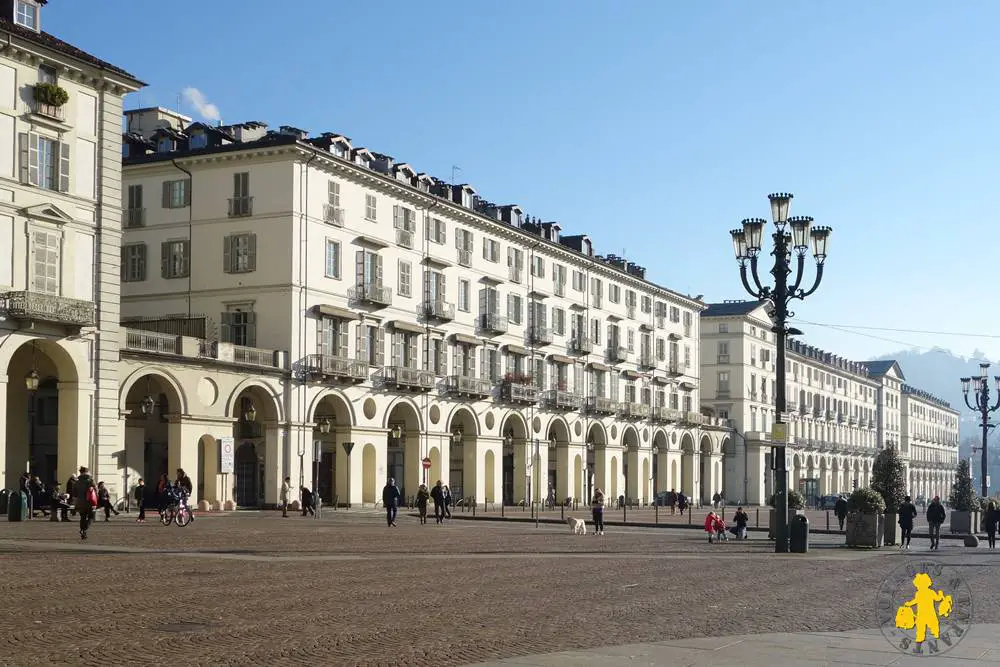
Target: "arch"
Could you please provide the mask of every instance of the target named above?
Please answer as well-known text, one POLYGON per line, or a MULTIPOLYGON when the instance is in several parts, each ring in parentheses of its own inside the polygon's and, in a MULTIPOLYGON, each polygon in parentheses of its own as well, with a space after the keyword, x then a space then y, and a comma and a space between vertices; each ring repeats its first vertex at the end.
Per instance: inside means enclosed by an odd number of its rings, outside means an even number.
POLYGON ((703 434, 700 443, 700 450, 703 455, 709 455, 713 454, 713 445, 711 437, 707 434, 703 434))
POLYGON ((352 401, 345 396, 340 389, 327 388, 314 396, 308 407, 308 412, 307 421, 311 422, 315 422, 321 403, 328 402, 334 407, 333 414, 334 419, 338 424, 342 424, 342 417, 349 423, 345 425, 355 426, 357 423, 352 401))
POLYGON ((377 500, 376 493, 377 489, 376 470, 376 448, 372 443, 366 443, 362 451, 362 502, 365 504, 374 504, 377 500))
POLYGON ((134 387, 145 377, 152 376, 158 381, 160 389, 167 389, 169 405, 176 405, 179 414, 189 414, 188 397, 179 380, 167 369, 161 366, 144 366, 137 369, 124 378, 120 385, 119 398, 119 411, 123 413, 128 411, 127 402, 129 394, 134 387))
POLYGON ((510 411, 503 418, 500 423, 500 434, 503 438, 509 431, 513 431, 515 439, 524 439, 528 437, 528 425, 523 415, 518 412, 510 411))
POLYGON ((722 438, 720 446, 720 451, 726 456, 735 457, 737 453, 735 440, 727 435, 722 438))
POLYGON ((410 398, 401 396, 392 401, 384 412, 383 421, 383 428, 389 429, 392 418, 394 412, 402 408, 403 413, 410 412, 412 417, 416 422, 416 426, 419 431, 424 429, 421 411, 410 398))
POLYGON ((686 453, 692 453, 694 450, 694 441, 693 437, 690 432, 684 432, 681 439, 681 450, 686 453))
POLYGON ((494 451, 491 449, 486 451, 484 465, 485 471, 485 502, 497 502, 495 486, 495 469, 496 465, 494 451))
POLYGON ((653 432, 652 439, 652 443, 654 450, 664 451, 669 450, 669 440, 664 429, 660 428, 656 428, 653 432))
POLYGON ((265 420, 280 422, 286 421, 281 400, 273 388, 254 378, 247 378, 239 383, 230 394, 226 402, 226 416, 231 418, 238 419, 237 408, 237 403, 241 395, 248 391, 256 398, 265 399, 266 412, 263 416, 265 420))
POLYGON ((568 423, 562 416, 555 416, 550 421, 546 432, 549 438, 555 437, 557 444, 562 445, 568 444, 571 438, 568 423))
POLYGON ((30 360, 33 347, 36 354, 41 353, 52 365, 56 375, 63 382, 78 382, 83 378, 89 377, 88 362, 80 357, 78 352, 67 346, 63 342, 11 333, 0 347, 0 351, 10 344, 9 353, 0 357, 0 363, 10 374, 10 368, 19 352, 25 350, 30 360))
POLYGON ((471 425, 473 430, 471 434, 464 431, 466 435, 470 435, 477 438, 480 434, 480 429, 479 422, 475 414, 469 407, 460 404, 453 408, 445 421, 448 433, 453 433, 455 425, 460 425, 464 426, 471 425))
POLYGON ((585 442, 592 443, 595 445, 603 446, 607 444, 607 434, 603 425, 599 422, 593 422, 587 430, 587 437, 585 442))
POLYGON ((622 430, 621 437, 622 446, 627 449, 632 448, 637 448, 639 445, 639 436, 637 430, 633 425, 629 424, 622 430))

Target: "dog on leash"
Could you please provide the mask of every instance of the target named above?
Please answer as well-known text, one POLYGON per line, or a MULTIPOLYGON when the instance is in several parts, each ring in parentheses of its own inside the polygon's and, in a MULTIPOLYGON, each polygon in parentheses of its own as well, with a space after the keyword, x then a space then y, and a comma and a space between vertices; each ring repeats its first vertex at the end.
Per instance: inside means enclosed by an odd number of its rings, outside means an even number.
POLYGON ((568 517, 566 520, 573 534, 582 535, 586 535, 587 533, 585 520, 572 517, 568 517))

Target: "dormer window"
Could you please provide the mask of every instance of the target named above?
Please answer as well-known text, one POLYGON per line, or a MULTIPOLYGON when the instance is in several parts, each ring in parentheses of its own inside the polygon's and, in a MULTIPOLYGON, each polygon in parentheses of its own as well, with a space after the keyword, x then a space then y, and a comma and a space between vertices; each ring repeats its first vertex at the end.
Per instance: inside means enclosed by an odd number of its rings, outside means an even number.
POLYGON ((474 209, 474 195, 472 191, 467 189, 462 189, 462 206, 470 209, 474 209))
POLYGON ((39 31, 39 6, 30 0, 15 0, 15 23, 29 29, 35 31, 39 31))
POLYGON ((43 83, 56 85, 58 82, 57 72, 54 66, 48 65, 40 65, 38 72, 38 82, 43 83))
POLYGON ((158 141, 157 147, 157 151, 161 153, 165 153, 173 151, 173 140, 169 138, 163 138, 158 141))
POLYGON ((345 149, 343 145, 335 142, 330 146, 330 151, 333 155, 341 158, 345 158, 345 149))
POLYGON ((189 148, 192 150, 198 149, 206 147, 208 143, 206 134, 201 132, 190 135, 189 142, 189 148))

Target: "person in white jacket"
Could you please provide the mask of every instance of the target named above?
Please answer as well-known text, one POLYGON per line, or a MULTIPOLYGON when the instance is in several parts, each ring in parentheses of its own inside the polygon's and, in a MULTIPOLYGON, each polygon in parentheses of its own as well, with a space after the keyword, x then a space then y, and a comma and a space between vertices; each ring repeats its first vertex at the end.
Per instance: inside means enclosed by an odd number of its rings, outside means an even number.
POLYGON ((287 517, 288 515, 289 498, 291 489, 290 477, 286 477, 283 482, 280 493, 280 497, 279 499, 282 507, 283 517, 287 517))

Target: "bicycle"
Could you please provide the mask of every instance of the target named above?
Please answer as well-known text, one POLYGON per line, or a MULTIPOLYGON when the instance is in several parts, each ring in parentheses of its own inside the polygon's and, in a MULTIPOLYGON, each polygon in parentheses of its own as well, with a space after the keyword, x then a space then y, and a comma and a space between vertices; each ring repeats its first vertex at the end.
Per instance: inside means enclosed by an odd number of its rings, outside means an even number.
POLYGON ((165 509, 160 512, 160 520, 163 526, 168 526, 173 522, 179 527, 185 527, 191 522, 192 518, 191 512, 186 504, 174 502, 168 505, 165 509))

